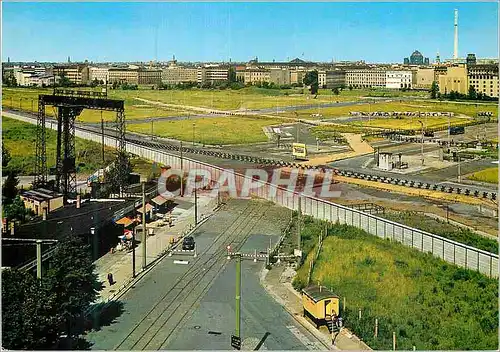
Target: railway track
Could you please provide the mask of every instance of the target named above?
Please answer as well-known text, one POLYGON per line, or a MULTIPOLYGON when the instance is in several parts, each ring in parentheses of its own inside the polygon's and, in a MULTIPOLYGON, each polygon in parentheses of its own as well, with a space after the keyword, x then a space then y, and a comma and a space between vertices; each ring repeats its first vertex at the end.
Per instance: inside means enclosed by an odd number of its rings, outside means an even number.
MULTIPOLYGON (((497 200, 497 192, 483 191, 473 188, 453 186, 446 186, 439 183, 421 182, 409 179, 386 176, 382 176, 331 167, 327 165, 316 166, 304 165, 294 162, 290 162, 277 159, 259 157, 233 153, 229 153, 225 151, 217 151, 198 148, 182 147, 182 152, 186 154, 199 155, 228 160, 246 162, 263 166, 288 167, 297 169, 321 171, 331 170, 336 175, 353 178, 414 188, 424 189, 451 194, 456 194, 483 199, 497 200)), ((127 133, 126 138, 126 142, 157 150, 162 150, 171 152, 180 153, 181 149, 180 145, 167 142, 157 142, 145 140, 144 138, 127 133)), ((100 129, 80 124, 74 128, 84 131, 101 135, 100 129)), ((36 116, 13 109, 9 109, 26 117, 36 121, 36 116)), ((107 129, 103 135, 112 138, 117 138, 116 134, 111 133, 107 129)))
POLYGON ((251 231, 266 213, 270 205, 264 206, 259 203, 251 202, 246 206, 241 214, 209 245, 200 254, 197 259, 193 261, 188 270, 177 279, 174 284, 137 324, 134 328, 114 349, 139 350, 157 350, 162 348, 190 314, 193 308, 206 293, 227 264, 226 253, 228 243, 238 249, 248 238, 251 231))

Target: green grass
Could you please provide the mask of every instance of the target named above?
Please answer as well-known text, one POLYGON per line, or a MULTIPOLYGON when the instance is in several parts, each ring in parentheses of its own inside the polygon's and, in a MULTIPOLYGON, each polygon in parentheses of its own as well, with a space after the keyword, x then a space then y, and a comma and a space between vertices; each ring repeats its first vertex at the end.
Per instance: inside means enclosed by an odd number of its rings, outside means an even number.
MULTIPOLYGON (((264 142, 268 140, 262 129, 265 126, 282 123, 281 120, 266 118, 226 117, 219 117, 215 118, 201 118, 185 120, 163 121, 155 122, 153 126, 153 134, 159 136, 177 139, 189 142, 193 142, 193 123, 195 123, 194 136, 195 142, 207 144, 242 144, 249 143, 264 142)), ((150 135, 151 131, 151 124, 128 124, 126 130, 150 135)))
MULTIPOLYGON (((346 313, 341 312, 346 326, 375 350, 392 350, 392 333, 396 332, 397 350, 411 350, 414 345, 417 350, 469 350, 496 349, 498 345, 498 280, 488 278, 476 272, 456 267, 428 254, 422 253, 398 243, 393 243, 368 234, 360 229, 344 225, 334 225, 329 231, 329 236, 324 240, 322 250, 314 268, 311 281, 331 288, 341 299, 346 298, 346 313), (373 336, 375 317, 379 323, 378 339, 373 336), (362 310, 362 319, 358 319, 358 309, 362 310)), ((310 250, 306 261, 298 271, 293 283, 296 288, 303 286, 307 277, 307 273, 314 251, 310 250)), ((305 224, 303 234, 309 233, 315 239, 323 225, 309 222, 305 224)))
POLYGON ((476 172, 469 176, 467 178, 472 180, 489 183, 498 184, 498 167, 492 167, 494 168, 490 168, 476 172))
MULTIPOLYGON (((421 124, 418 122, 419 118, 417 117, 410 118, 409 116, 401 119, 389 118, 372 118, 369 120, 351 122, 347 124, 362 127, 366 127, 386 129, 417 130, 421 130, 421 124)), ((448 126, 448 119, 439 117, 428 117, 420 119, 424 125, 424 128, 435 128, 448 126)), ((457 126, 468 123, 472 119, 456 118, 450 118, 450 126, 457 126)))
MULTIPOLYGON (((34 125, 2 116, 2 141, 9 151, 11 156, 11 159, 7 167, 8 170, 16 170, 22 175, 34 175, 36 134, 36 125, 34 125)), ((110 164, 115 158, 115 148, 105 147, 105 161, 102 162, 101 145, 97 143, 79 138, 76 138, 75 145, 77 156, 76 162, 78 167, 77 175, 89 175, 101 168, 110 164)), ((49 168, 55 166, 56 150, 56 132, 46 128, 46 137, 47 165, 49 168)), ((136 157, 131 159, 132 166, 135 172, 140 172, 141 175, 148 176, 152 169, 151 162, 136 157)))
POLYGON ((414 212, 400 212, 394 213, 393 212, 382 215, 384 218, 416 228, 468 245, 487 251, 498 254, 498 241, 481 236, 469 230, 461 228, 433 218, 414 212))

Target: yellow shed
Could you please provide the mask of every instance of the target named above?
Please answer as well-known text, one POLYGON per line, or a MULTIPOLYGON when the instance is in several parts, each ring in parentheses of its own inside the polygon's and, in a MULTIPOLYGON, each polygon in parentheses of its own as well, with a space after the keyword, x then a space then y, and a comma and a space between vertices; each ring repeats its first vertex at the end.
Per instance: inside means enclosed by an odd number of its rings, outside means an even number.
POLYGON ((323 286, 314 285, 303 289, 302 292, 302 296, 304 316, 309 316, 315 323, 317 328, 324 323, 327 323, 339 316, 340 308, 338 296, 323 286))

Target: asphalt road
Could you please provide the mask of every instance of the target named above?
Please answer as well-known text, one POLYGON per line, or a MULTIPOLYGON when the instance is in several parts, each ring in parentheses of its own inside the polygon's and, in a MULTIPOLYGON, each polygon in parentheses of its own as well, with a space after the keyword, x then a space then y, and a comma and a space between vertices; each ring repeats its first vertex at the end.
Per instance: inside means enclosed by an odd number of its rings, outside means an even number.
MULTIPOLYGON (((233 251, 241 248, 242 252, 265 251, 270 241, 276 241, 290 214, 288 210, 280 208, 263 201, 231 200, 226 207, 218 212, 197 230, 195 235, 198 257, 194 258, 190 255, 166 257, 120 299, 124 306, 124 312, 110 325, 89 333, 87 337, 93 344, 93 349, 151 350, 166 349, 191 350, 231 350, 230 337, 235 327, 234 297, 235 291, 235 262, 227 259, 227 245, 231 245, 233 251), (187 260, 187 265, 174 264, 173 260, 187 260)), ((253 343, 257 345, 262 339, 261 349, 287 349, 304 350, 310 348, 314 338, 296 323, 260 286, 258 274, 263 266, 263 262, 254 263, 250 260, 242 263, 242 331, 243 343, 253 343)))

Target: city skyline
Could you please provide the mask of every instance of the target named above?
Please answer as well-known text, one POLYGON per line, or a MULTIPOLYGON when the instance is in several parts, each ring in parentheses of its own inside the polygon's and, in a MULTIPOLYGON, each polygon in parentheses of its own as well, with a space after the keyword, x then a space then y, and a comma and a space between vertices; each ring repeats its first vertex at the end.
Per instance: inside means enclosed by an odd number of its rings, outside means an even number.
POLYGON ((195 62, 224 61, 245 62, 256 57, 261 61, 288 61, 297 57, 304 60, 321 62, 362 60, 375 63, 400 63, 416 49, 433 61, 438 50, 442 60, 453 56, 454 8, 459 10, 459 35, 458 54, 463 58, 469 53, 476 53, 477 57, 498 57, 498 10, 497 2, 471 3, 190 3, 18 3, 8 2, 3 4, 3 61, 66 62, 68 55, 74 62, 87 60, 95 62, 168 61, 175 55, 178 60, 195 62))

